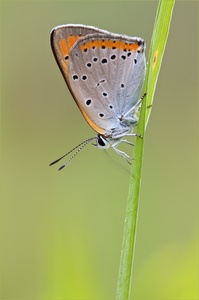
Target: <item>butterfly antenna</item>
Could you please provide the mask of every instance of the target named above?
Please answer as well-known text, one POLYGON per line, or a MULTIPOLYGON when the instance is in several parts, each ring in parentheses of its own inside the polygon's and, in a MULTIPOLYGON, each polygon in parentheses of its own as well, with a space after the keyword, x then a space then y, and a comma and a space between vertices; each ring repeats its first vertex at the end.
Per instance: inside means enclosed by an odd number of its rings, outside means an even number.
POLYGON ((68 152, 58 159, 49 164, 49 166, 56 164, 58 162, 66 156, 72 152, 76 149, 78 148, 78 150, 71 156, 67 162, 58 169, 59 170, 63 169, 80 151, 92 140, 96 139, 96 137, 91 137, 93 138, 90 138, 84 141, 78 145, 68 152))

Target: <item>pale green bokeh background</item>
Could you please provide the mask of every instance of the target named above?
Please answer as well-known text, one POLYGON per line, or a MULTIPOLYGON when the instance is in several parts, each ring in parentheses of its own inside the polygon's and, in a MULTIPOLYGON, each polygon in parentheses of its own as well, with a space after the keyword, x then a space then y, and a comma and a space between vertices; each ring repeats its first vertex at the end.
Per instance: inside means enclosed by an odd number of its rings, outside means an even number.
MULTIPOLYGON (((114 163, 105 153, 89 145, 79 155, 67 168, 60 172, 55 171, 60 165, 49 168, 48 164, 85 139, 96 135, 84 120, 70 95, 50 49, 49 34, 54 26, 70 23, 80 23, 94 26, 114 32, 143 37, 149 47, 157 5, 154 1, 1 1, 1 140, 1 299, 94 299, 111 300, 115 298, 115 293, 122 238, 129 178, 128 166, 120 157, 116 157, 111 151, 107 152, 118 162, 114 163)), ((132 279, 133 300, 168 299, 198 299, 197 290, 197 194, 196 187, 197 143, 197 90, 198 44, 197 39, 198 5, 197 1, 177 1, 174 12, 168 41, 156 92, 151 116, 146 135, 142 183, 136 249, 132 279)))

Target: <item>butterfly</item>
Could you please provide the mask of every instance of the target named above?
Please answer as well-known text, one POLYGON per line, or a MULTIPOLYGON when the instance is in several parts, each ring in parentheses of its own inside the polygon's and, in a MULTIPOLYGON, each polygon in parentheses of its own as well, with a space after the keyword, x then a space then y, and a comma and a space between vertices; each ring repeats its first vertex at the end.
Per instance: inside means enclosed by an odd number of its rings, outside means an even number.
POLYGON ((113 150, 127 160, 132 158, 117 148, 118 144, 122 142, 133 145, 124 137, 135 136, 140 136, 132 131, 138 122, 138 110, 144 97, 140 97, 146 72, 145 43, 143 39, 139 37, 130 37, 126 35, 116 34, 91 26, 69 24, 56 27, 51 31, 51 45, 54 56, 69 89, 76 103, 85 119, 92 128, 97 132, 97 136, 87 139, 62 157, 50 164, 52 165, 76 149, 78 149, 73 155, 60 169, 66 166, 83 147, 94 139, 98 148, 105 149, 112 147, 113 150))

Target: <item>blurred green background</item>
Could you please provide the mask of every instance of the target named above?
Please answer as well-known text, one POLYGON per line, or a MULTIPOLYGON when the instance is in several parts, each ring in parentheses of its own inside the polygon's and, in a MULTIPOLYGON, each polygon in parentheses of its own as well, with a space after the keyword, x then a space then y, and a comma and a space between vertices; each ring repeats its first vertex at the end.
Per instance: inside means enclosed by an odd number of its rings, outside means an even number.
MULTIPOLYGON (((49 36, 51 29, 58 25, 70 23, 79 23, 96 26, 110 31, 144 38, 147 44, 147 55, 150 43, 157 6, 157 1, 1 1, 1 183, 1 299, 82 299, 113 300, 115 296, 129 179, 129 166, 110 150, 107 154, 89 145, 62 172, 56 172, 61 163, 52 167, 48 167, 49 163, 71 149, 85 139, 95 134, 82 117, 66 86, 50 49, 49 36)), ((198 299, 197 232, 197 184, 196 180, 197 150, 197 100, 198 34, 198 1, 177 1, 174 10, 170 33, 158 83, 151 116, 147 130, 145 143, 143 173, 135 257, 132 278, 132 299, 137 300, 164 299, 198 299)))

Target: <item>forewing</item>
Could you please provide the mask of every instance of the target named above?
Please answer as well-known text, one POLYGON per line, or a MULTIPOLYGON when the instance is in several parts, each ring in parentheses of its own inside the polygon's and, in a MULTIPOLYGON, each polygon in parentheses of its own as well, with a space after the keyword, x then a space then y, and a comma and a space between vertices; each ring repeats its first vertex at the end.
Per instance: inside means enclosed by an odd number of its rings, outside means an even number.
POLYGON ((78 25, 68 24, 69 25, 64 25, 55 27, 51 32, 50 38, 51 40, 51 44, 52 50, 58 65, 65 79, 67 84, 68 84, 68 62, 70 54, 70 51, 73 46, 77 41, 78 40, 84 37, 88 34, 102 32, 100 33, 107 32, 91 26, 78 25))

